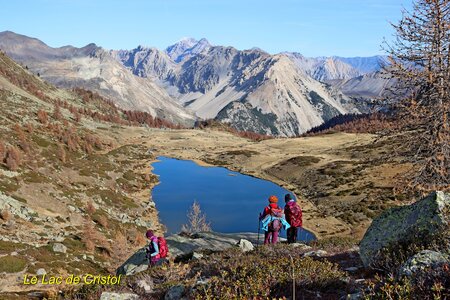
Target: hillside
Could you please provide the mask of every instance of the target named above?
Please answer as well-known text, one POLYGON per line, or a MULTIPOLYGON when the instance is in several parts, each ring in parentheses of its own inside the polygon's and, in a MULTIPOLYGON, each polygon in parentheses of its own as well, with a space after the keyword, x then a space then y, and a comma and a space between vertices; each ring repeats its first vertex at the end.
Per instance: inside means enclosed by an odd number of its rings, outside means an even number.
MULTIPOLYGON (((0 208, 2 225, 0 229, 0 257, 14 251, 19 254, 11 258, 12 266, 3 265, 0 272, 34 273, 42 267, 48 272, 107 272, 116 268, 117 258, 143 244, 140 231, 150 227, 162 232, 154 205, 149 197, 148 188, 157 181, 149 172, 149 164, 154 158, 145 147, 128 143, 120 134, 121 128, 130 122, 109 102, 94 94, 81 91, 75 92, 57 89, 31 74, 2 53, 0 57, 0 97, 1 101, 0 136, 0 208)), ((18 273, 12 273, 2 277, 0 292, 24 289, 16 280, 18 273)))
POLYGON ((80 87, 95 91, 101 95, 112 100, 116 104, 123 109, 144 111, 169 121, 186 125, 192 125, 194 121, 193 115, 184 109, 169 96, 166 91, 151 81, 132 74, 120 63, 109 54, 109 52, 94 44, 90 44, 82 48, 77 48, 70 46, 58 48, 53 48, 38 40, 7 31, 0 33, 0 48, 11 57, 49 82, 59 87, 68 88, 80 87))

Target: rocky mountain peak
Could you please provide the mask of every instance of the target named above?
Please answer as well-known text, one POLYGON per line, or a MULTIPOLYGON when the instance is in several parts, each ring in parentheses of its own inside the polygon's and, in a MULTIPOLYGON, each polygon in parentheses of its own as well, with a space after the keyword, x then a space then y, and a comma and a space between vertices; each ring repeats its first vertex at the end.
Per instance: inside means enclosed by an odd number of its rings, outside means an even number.
POLYGON ((167 47, 165 51, 173 61, 177 62, 181 62, 185 58, 202 52, 209 49, 211 45, 207 39, 203 38, 199 40, 192 38, 184 38, 179 41, 171 46, 167 47))

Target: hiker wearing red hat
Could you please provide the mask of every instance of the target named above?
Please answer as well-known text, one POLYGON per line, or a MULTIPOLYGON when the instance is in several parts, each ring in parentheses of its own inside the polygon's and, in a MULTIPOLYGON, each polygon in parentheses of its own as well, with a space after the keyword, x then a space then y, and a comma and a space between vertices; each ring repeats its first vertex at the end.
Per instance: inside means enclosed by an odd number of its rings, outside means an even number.
POLYGON ((283 226, 282 222, 280 218, 283 218, 283 210, 277 205, 278 199, 276 196, 273 195, 268 198, 269 205, 265 207, 264 211, 260 216, 260 220, 266 220, 268 223, 267 227, 263 228, 265 231, 265 235, 264 244, 268 244, 272 243, 273 244, 277 243, 278 239, 279 232, 283 226))

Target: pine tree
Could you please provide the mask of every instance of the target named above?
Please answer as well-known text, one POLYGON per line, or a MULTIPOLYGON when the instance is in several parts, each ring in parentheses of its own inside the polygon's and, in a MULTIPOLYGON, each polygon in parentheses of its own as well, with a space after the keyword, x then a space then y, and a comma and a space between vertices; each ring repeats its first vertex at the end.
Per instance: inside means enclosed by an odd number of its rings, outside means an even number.
POLYGON ((391 77, 397 79, 397 91, 404 95, 397 107, 401 117, 407 121, 407 128, 411 133, 405 146, 414 152, 413 162, 417 168, 407 175, 409 187, 425 192, 435 189, 450 190, 450 68, 450 0, 416 0, 412 12, 404 11, 402 19, 397 25, 393 24, 396 34, 396 40, 391 44, 386 43, 391 65, 386 69, 391 77))

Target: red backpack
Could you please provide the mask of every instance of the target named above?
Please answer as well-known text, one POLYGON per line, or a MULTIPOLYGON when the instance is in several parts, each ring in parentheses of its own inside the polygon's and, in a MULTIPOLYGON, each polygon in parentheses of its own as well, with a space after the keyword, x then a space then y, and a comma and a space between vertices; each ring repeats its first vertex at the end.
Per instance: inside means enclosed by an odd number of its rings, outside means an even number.
MULTIPOLYGON (((168 250, 167 242, 166 241, 164 237, 156 237, 156 236, 152 238, 152 242, 155 238, 158 245, 159 250, 159 254, 160 258, 164 258, 167 257, 169 251, 168 250)), ((150 243, 148 252, 152 252, 152 246, 150 243)))
POLYGON ((167 243, 164 237, 158 237, 158 240, 159 254, 161 258, 166 258, 168 254, 168 248, 167 243))
POLYGON ((289 217, 290 225, 294 227, 301 227, 302 225, 302 213, 301 209, 297 203, 293 204, 295 205, 289 205, 289 217))

